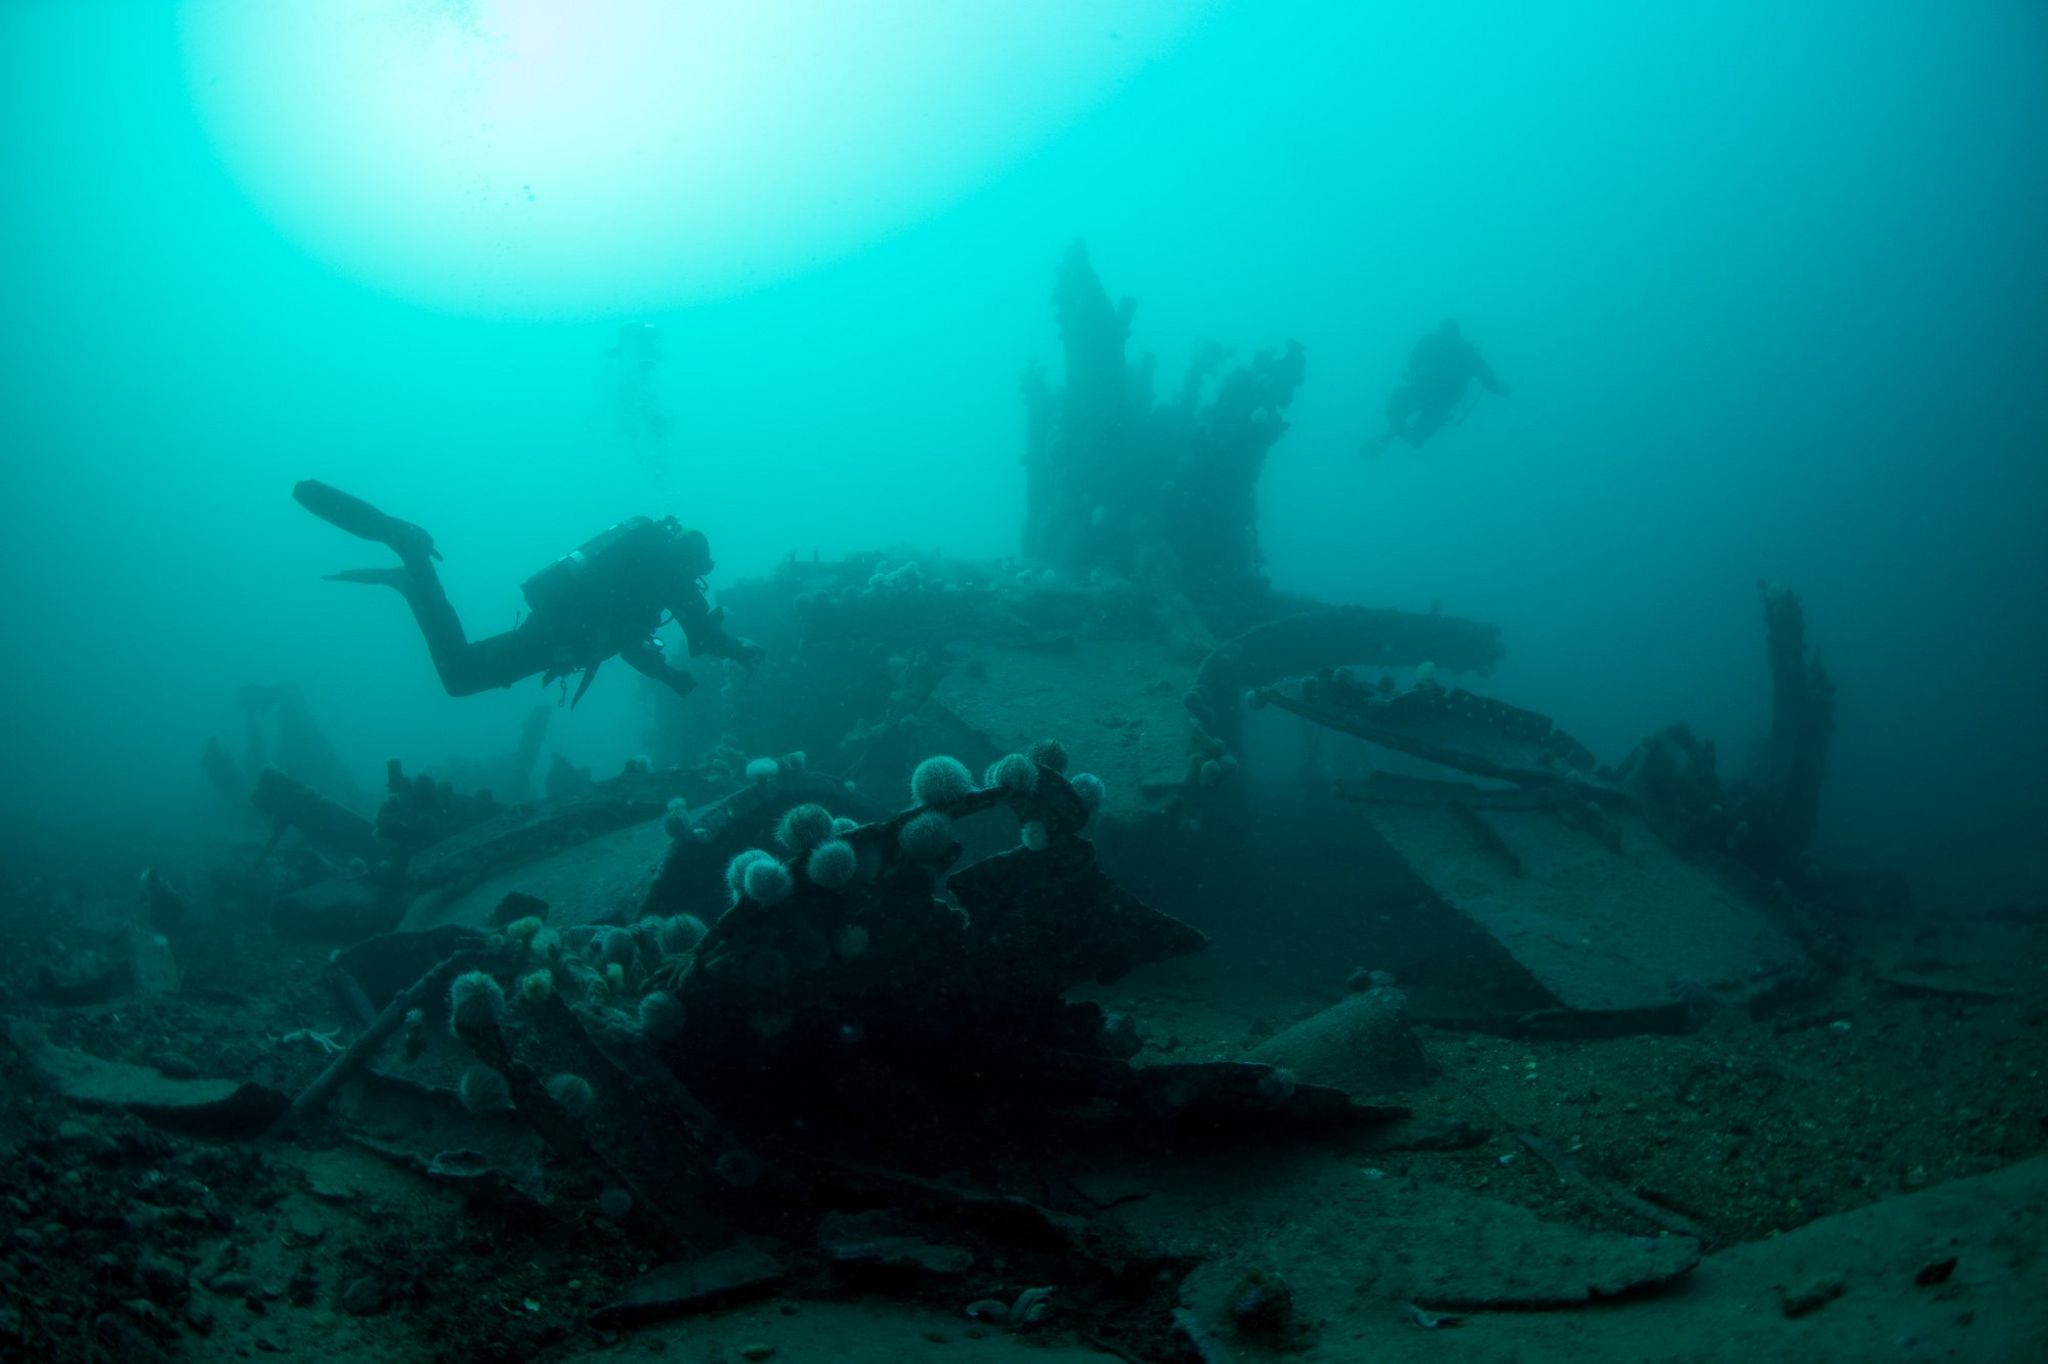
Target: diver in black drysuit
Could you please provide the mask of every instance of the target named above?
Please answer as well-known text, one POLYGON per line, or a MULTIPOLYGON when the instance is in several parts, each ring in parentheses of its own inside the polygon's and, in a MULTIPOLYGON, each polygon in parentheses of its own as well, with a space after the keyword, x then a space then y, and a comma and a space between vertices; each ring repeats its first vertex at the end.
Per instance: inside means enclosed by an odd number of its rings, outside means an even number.
POLYGON ((1470 342, 1462 336, 1458 323, 1446 320, 1438 331, 1423 338, 1414 348, 1401 386, 1390 396, 1386 409, 1387 429, 1365 443, 1364 453, 1376 454, 1397 436, 1418 449, 1448 421, 1463 401, 1470 381, 1475 379, 1488 391, 1505 397, 1510 389, 1500 381, 1470 342))
POLYGON ((724 631, 721 612, 708 606, 701 579, 713 569, 707 538, 673 520, 636 517, 613 527, 521 585, 531 611, 513 631, 469 641, 432 564, 441 557, 427 532, 326 484, 306 479, 295 486, 293 497, 315 515, 356 536, 386 544, 400 556, 402 567, 352 570, 331 575, 329 580, 389 585, 400 590, 413 611, 445 690, 452 696, 467 696, 540 674, 544 685, 579 671, 585 674, 574 698, 580 701, 600 663, 613 656, 684 697, 697 685, 690 672, 669 666, 655 637, 665 611, 681 625, 692 653, 737 660, 751 667, 763 656, 761 648, 724 631))

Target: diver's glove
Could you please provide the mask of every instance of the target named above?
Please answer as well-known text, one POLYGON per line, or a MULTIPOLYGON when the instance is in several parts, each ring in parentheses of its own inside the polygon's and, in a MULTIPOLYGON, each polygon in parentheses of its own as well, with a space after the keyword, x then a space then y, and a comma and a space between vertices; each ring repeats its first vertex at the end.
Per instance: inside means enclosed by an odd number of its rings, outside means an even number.
POLYGON ((749 640, 739 640, 734 659, 750 670, 758 666, 767 657, 765 648, 749 640))

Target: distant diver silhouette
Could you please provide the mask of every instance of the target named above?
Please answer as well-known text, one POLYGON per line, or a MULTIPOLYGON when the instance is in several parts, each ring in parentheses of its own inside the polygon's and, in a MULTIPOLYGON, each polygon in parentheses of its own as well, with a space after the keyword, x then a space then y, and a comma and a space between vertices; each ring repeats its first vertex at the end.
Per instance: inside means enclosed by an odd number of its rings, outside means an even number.
POLYGON ((1363 453, 1375 456, 1398 436, 1414 448, 1422 446, 1458 412, 1472 380, 1496 395, 1506 396, 1511 390, 1501 382, 1471 343, 1464 338, 1456 321, 1446 320, 1439 329, 1416 343, 1401 383, 1391 395, 1386 406, 1387 429, 1364 442, 1363 453))

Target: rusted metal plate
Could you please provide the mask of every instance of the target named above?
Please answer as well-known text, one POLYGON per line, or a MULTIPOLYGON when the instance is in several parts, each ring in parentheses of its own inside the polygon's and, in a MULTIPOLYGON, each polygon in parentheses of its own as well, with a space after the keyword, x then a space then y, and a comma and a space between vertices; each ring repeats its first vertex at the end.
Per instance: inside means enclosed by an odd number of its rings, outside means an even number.
POLYGON ((1572 822, 1577 811, 1450 800, 1442 803, 1360 801, 1374 829, 1441 900, 1484 930, 1566 1008, 1594 1011, 1652 1010, 1683 1004, 1702 989, 1736 985, 1801 967, 1806 955, 1757 905, 1707 869, 1677 857, 1634 809, 1604 808, 1595 822, 1572 822))
POLYGON ((1432 684, 1396 690, 1387 678, 1377 687, 1365 684, 1343 668, 1320 675, 1297 678, 1253 692, 1252 703, 1281 708, 1319 725, 1471 774, 1527 785, 1566 783, 1602 799, 1615 795, 1597 774, 1593 754, 1543 715, 1461 689, 1432 684))
POLYGON ((534 896, 550 905, 549 922, 558 928, 574 924, 635 919, 659 871, 671 841, 660 820, 602 834, 544 858, 508 869, 450 898, 431 892, 415 901, 400 927, 413 932, 445 924, 486 926, 497 903, 512 891, 534 896))

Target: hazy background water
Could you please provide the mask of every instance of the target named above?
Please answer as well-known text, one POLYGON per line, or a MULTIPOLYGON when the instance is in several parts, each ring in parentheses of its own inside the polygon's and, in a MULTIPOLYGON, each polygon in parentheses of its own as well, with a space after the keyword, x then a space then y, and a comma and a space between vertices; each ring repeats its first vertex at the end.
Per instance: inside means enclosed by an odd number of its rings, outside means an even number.
MULTIPOLYGON (((290 504, 292 481, 318 475, 429 525, 446 551, 448 588, 475 633, 511 624, 523 576, 623 514, 673 511, 710 532, 725 583, 785 554, 911 544, 977 557, 1010 552, 1019 520, 1020 369, 1058 357, 1047 292, 1065 243, 1084 236, 1111 291, 1141 300, 1133 342, 1173 378, 1198 344, 1305 343, 1310 373, 1263 482, 1264 536, 1276 584, 1336 600, 1447 610, 1500 623, 1509 657, 1485 689, 1549 711, 1611 761, 1654 726, 1686 718, 1738 768, 1767 715, 1756 579, 1796 586, 1842 695, 1822 854, 1907 865, 2005 895, 2040 885, 2048 490, 2048 21, 2036 4, 1402 5, 882 6, 869 27, 817 38, 828 8, 768 4, 736 71, 810 34, 812 67, 774 107, 774 194, 745 195, 765 116, 680 126, 725 159, 719 195, 668 197, 633 230, 647 297, 601 227, 559 242, 544 276, 465 294, 445 267, 351 258, 348 234, 391 218, 376 160, 437 143, 430 127, 375 146, 352 180, 323 151, 285 168, 337 193, 324 236, 250 176, 245 141, 308 118, 345 141, 360 116, 330 89, 315 114, 295 105, 294 50, 208 43, 239 22, 236 6, 11 2, 0 7, 0 461, 8 664, 0 689, 7 828, 136 850, 204 800, 195 758, 207 734, 236 737, 228 694, 247 680, 295 680, 368 782, 387 753, 419 764, 502 747, 536 691, 445 699, 395 596, 319 582, 319 573, 378 559, 290 504), (1356 453, 1415 337, 1457 316, 1514 388, 1422 451, 1366 463, 1356 453), (660 395, 678 423, 665 477, 616 437, 604 353, 627 318, 663 329, 660 395), (809 130, 856 127, 876 89, 910 93, 856 151, 806 151, 809 130), (828 79, 837 61, 867 84, 851 94, 828 79), (259 113, 229 96, 262 75, 259 113)), ((609 768, 637 746, 639 688, 615 669, 552 736, 573 757, 609 768)), ((362 11, 445 42, 489 31, 501 6, 407 0, 362 11)), ((491 260, 509 218, 501 196, 476 208, 476 259, 491 260)), ((666 23, 700 25, 693 52, 718 67, 708 7, 675 5, 666 23)), ((641 188, 674 173, 655 152, 632 167, 641 188)))

